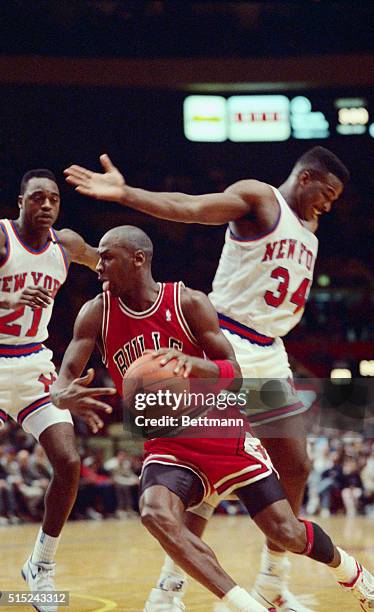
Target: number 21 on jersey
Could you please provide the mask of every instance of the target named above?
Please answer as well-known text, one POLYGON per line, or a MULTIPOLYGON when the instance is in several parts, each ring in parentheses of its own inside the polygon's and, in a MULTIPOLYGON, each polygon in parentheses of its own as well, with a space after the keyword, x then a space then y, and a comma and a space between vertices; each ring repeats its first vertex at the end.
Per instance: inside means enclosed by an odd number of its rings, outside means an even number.
MULTIPOLYGON (((24 315, 26 306, 22 307, 13 311, 6 315, 0 317, 0 334, 15 336, 17 337, 21 335, 21 331, 22 327, 20 323, 14 323, 18 320, 24 315)), ((25 334, 25 336, 30 337, 34 337, 37 333, 42 314, 42 308, 33 308, 33 315, 31 324, 29 328, 25 334)))

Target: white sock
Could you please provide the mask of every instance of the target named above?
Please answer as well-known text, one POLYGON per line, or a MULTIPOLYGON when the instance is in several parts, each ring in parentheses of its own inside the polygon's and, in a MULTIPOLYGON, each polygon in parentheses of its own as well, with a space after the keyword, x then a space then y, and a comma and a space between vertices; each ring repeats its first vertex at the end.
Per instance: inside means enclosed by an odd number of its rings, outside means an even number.
POLYGON ((186 575, 184 571, 178 566, 174 562, 167 554, 164 560, 164 564, 161 570, 159 578, 157 582, 157 587, 162 589, 166 591, 175 591, 182 594, 184 593, 184 586, 186 582, 186 575))
POLYGON ((249 593, 244 589, 237 585, 228 591, 222 601, 232 606, 237 610, 241 612, 262 612, 266 610, 264 607, 251 597, 249 593))
POLYGON ((32 562, 35 563, 39 562, 52 563, 54 559, 56 553, 60 538, 60 536, 56 537, 49 536, 43 531, 41 526, 39 530, 32 555, 32 562))
POLYGON ((261 556, 260 577, 262 582, 267 581, 273 581, 273 578, 286 582, 288 570, 290 565, 286 552, 282 552, 274 551, 268 548, 267 545, 264 545, 261 556))
POLYGON ((353 582, 357 576, 358 571, 356 562, 355 558, 347 553, 342 549, 338 547, 339 552, 341 557, 341 562, 338 567, 334 568, 330 566, 329 568, 338 582, 348 583, 348 584, 353 582))

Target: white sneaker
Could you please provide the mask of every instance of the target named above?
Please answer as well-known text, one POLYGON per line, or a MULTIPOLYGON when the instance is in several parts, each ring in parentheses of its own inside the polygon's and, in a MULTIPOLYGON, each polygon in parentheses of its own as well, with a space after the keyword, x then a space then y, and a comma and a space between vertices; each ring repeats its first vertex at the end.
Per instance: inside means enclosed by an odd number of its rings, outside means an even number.
POLYGON ((185 606, 178 596, 177 598, 174 592, 170 591, 166 591, 160 588, 153 588, 150 593, 147 601, 144 608, 143 612, 179 612, 185 610, 185 606))
POLYGON ((358 571, 356 579, 351 584, 338 582, 344 589, 350 591, 360 604, 362 610, 369 612, 374 609, 374 576, 360 564, 356 562, 358 571))
POLYGON ((266 585, 259 586, 258 583, 250 593, 255 600, 266 606, 268 610, 276 611, 281 610, 285 612, 312 612, 312 610, 303 606, 291 592, 286 588, 279 588, 276 590, 270 586, 268 589, 266 585))
MULTIPOLYGON (((22 576, 27 583, 30 589, 30 591, 43 593, 54 592, 55 588, 53 577, 55 572, 55 563, 46 563, 42 562, 34 563, 31 560, 32 556, 31 555, 25 563, 21 571, 22 576)), ((38 612, 57 612, 57 604, 41 604, 37 606, 35 604, 34 607, 38 612)))
POLYGON ((287 556, 284 556, 280 562, 276 564, 270 563, 267 568, 262 567, 262 571, 259 574, 254 585, 253 589, 250 594, 259 602, 268 607, 268 610, 281 610, 284 612, 313 612, 310 608, 305 607, 287 588, 291 568, 291 564, 287 556))

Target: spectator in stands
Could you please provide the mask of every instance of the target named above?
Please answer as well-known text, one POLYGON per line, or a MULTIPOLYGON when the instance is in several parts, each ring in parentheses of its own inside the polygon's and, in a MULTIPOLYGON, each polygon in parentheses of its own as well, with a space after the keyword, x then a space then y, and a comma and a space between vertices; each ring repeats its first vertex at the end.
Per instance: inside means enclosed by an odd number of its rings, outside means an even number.
POLYGON ((357 516, 359 505, 359 501, 363 492, 361 479, 358 467, 357 460, 352 458, 346 458, 343 463, 342 470, 343 474, 341 495, 346 514, 347 516, 352 517, 357 516))
POLYGON ((374 441, 371 446, 371 452, 367 460, 366 464, 362 469, 360 474, 363 488, 363 504, 366 514, 374 517, 374 441))
POLYGON ((118 513, 120 517, 125 516, 130 516, 134 514, 134 493, 137 497, 139 485, 139 478, 133 468, 132 458, 123 450, 119 450, 116 455, 104 463, 104 469, 110 474, 115 487, 118 504, 118 513))
POLYGON ((40 520, 42 513, 42 501, 49 483, 49 479, 41 475, 39 471, 35 469, 30 459, 30 453, 26 450, 19 450, 16 456, 16 462, 13 462, 13 468, 14 472, 12 477, 15 487, 32 518, 40 520))

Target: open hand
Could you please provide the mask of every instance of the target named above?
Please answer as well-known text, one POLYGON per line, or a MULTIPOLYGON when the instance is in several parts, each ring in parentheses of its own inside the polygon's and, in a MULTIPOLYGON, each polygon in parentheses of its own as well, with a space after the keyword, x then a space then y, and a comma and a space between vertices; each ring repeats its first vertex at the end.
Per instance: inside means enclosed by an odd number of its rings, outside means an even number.
POLYGON ((107 154, 100 155, 100 160, 104 173, 99 173, 93 172, 83 167, 76 165, 72 165, 63 171, 67 182, 75 187, 75 190, 81 194, 101 200, 116 201, 120 201, 123 194, 123 186, 126 184, 124 178, 117 168, 114 166, 107 154))
POLYGON ((103 413, 104 412, 108 414, 112 412, 111 406, 95 398, 102 395, 107 395, 111 396, 115 394, 116 390, 110 387, 97 388, 88 386, 92 381, 94 377, 94 371, 91 367, 85 376, 73 380, 65 389, 59 390, 51 391, 52 402, 61 409, 68 409, 75 416, 80 418, 86 422, 95 434, 105 425, 97 412, 103 413))

